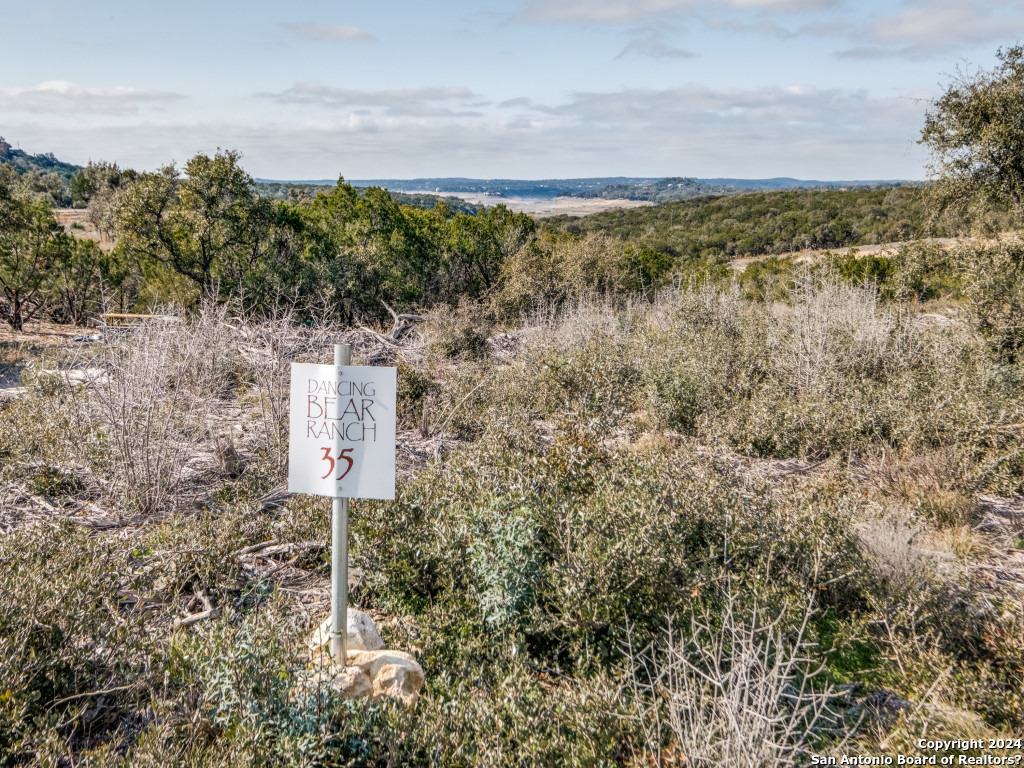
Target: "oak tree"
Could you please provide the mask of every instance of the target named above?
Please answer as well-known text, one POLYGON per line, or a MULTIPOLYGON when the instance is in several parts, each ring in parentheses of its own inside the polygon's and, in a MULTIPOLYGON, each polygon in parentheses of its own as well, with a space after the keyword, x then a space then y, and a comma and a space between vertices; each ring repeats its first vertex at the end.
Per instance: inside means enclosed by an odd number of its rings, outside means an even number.
POLYGON ((931 151, 930 171, 941 209, 967 209, 977 204, 1010 202, 1018 213, 1024 212, 1024 46, 1014 46, 997 52, 999 64, 989 71, 960 72, 927 112, 919 143, 926 145, 931 151))

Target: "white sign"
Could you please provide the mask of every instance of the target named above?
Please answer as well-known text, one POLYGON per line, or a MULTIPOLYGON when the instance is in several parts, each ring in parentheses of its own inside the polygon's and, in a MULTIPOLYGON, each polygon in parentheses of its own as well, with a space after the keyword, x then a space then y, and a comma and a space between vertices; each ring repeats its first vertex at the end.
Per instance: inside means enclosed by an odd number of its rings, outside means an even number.
POLYGON ((293 363, 291 368, 290 429, 288 491, 334 497, 395 499, 396 401, 396 369, 385 367, 320 365, 293 363))

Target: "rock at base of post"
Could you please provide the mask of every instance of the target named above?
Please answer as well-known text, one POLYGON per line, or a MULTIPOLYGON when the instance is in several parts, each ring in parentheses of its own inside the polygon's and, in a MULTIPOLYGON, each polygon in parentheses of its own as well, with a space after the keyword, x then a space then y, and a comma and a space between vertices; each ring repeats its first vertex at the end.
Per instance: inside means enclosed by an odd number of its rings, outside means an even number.
MULTIPOLYGON (((347 612, 347 647, 350 651, 361 650, 373 651, 383 648, 384 644, 371 617, 364 612, 350 607, 347 612)), ((311 652, 318 655, 323 650, 328 650, 331 630, 331 617, 329 616, 307 640, 307 646, 311 652)))
POLYGON ((424 680, 423 669, 411 655, 401 651, 384 649, 382 640, 372 620, 366 613, 350 608, 348 612, 348 651, 346 655, 347 666, 339 670, 330 658, 329 647, 331 622, 329 617, 307 640, 306 645, 318 670, 305 682, 314 686, 324 682, 349 699, 394 697, 400 699, 408 706, 417 702, 424 680))

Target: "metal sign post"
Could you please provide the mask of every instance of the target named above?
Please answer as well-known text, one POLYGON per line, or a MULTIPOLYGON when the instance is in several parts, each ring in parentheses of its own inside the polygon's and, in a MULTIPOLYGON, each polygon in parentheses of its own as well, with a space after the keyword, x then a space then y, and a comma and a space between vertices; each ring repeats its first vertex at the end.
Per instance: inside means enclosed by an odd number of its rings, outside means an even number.
MULTIPOLYGON (((347 662, 348 544, 348 497, 335 496, 333 500, 332 519, 332 556, 331 589, 332 619, 330 641, 330 651, 331 657, 339 668, 345 667, 347 662)), ((336 344, 334 348, 334 366, 348 366, 351 362, 351 344, 336 344)))
POLYGON ((396 368, 351 366, 351 345, 338 343, 334 348, 334 366, 292 363, 291 374, 288 490, 294 493, 305 493, 332 497, 331 612, 329 647, 331 659, 341 669, 347 660, 348 546, 348 512, 349 498, 395 499, 395 456, 397 375, 396 368))

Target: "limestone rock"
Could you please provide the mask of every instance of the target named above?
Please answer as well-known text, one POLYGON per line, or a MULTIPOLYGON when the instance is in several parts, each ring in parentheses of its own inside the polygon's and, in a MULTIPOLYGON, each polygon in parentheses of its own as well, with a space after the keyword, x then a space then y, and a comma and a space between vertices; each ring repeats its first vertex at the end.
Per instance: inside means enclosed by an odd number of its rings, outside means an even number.
POLYGON ((412 656, 401 651, 391 650, 374 650, 372 651, 354 651, 347 655, 348 669, 356 668, 364 671, 371 681, 372 695, 375 699, 387 696, 399 698, 407 705, 413 705, 417 700, 424 681, 423 669, 412 656))
POLYGON ((377 699, 387 696, 401 699, 407 706, 417 702, 424 680, 423 669, 410 654, 400 651, 383 649, 383 643, 373 621, 366 613, 350 608, 348 612, 348 637, 347 666, 343 669, 335 668, 328 654, 331 624, 330 617, 305 641, 318 670, 309 681, 315 684, 326 682, 345 697, 351 699, 371 697, 377 699))
POLYGON ((325 683, 340 693, 345 699, 357 699, 370 697, 373 693, 372 682, 365 670, 360 668, 348 667, 341 671, 337 671, 325 666, 312 673, 300 677, 298 684, 292 691, 292 696, 308 695, 316 690, 320 685, 325 683))
MULTIPOLYGON (((349 607, 347 621, 347 648, 351 651, 375 651, 383 648, 384 644, 373 621, 367 613, 349 607)), ((307 646, 311 653, 316 654, 330 645, 331 618, 329 616, 307 640, 307 646)))
POLYGON ((355 650, 375 651, 383 648, 384 644, 374 623, 369 615, 361 611, 350 608, 348 612, 347 630, 348 636, 348 649, 355 650))
POLYGON ((335 674, 331 684, 347 699, 358 699, 371 697, 373 690, 372 682, 365 670, 356 667, 348 667, 335 674))

